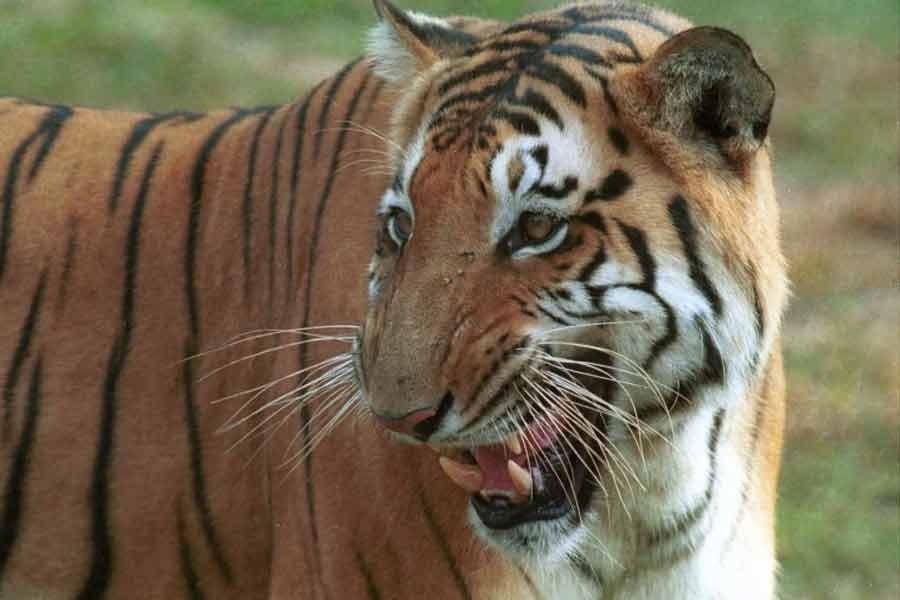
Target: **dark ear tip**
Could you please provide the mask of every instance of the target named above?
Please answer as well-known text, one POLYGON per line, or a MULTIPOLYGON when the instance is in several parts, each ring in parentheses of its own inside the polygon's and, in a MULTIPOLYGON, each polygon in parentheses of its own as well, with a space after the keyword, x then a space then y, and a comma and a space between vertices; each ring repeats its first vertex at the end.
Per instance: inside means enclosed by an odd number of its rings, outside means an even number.
POLYGON ((695 49, 731 47, 748 56, 752 56, 752 50, 743 38, 729 30, 713 26, 699 26, 680 32, 668 40, 659 48, 658 53, 665 55, 672 54, 683 48, 691 48, 695 49))

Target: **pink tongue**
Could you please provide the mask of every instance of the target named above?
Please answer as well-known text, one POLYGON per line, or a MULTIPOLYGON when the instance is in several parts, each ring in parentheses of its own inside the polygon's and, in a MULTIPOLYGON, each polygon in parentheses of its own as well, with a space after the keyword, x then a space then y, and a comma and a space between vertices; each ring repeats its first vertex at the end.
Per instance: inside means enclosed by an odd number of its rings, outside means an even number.
MULTIPOLYGON (((474 456, 476 461, 481 469, 484 479, 481 490, 487 492, 494 491, 505 491, 511 493, 515 491, 507 466, 509 456, 505 446, 501 445, 493 445, 489 446, 481 446, 474 449, 474 456)), ((524 454, 519 457, 515 457, 517 463, 519 458, 524 462, 524 454)))
MULTIPOLYGON (((515 494, 515 489, 508 468, 508 462, 511 458, 519 465, 528 469, 528 462, 525 453, 513 456, 504 444, 494 444, 496 445, 481 446, 474 448, 473 453, 475 460, 481 469, 484 479, 482 486, 482 492, 501 491, 515 494)), ((557 440, 559 427, 546 423, 540 422, 532 425, 522 439, 529 453, 533 455, 542 449, 550 446, 557 440)))

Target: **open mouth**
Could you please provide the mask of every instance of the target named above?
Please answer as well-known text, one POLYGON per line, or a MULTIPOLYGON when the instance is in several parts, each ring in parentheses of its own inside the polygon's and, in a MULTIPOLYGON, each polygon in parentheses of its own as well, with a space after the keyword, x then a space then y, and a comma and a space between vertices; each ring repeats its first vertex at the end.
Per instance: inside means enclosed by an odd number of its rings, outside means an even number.
POLYGON ((596 485, 585 463, 593 466, 588 456, 598 456, 597 451, 591 453, 579 437, 567 432, 565 425, 548 417, 531 424, 526 431, 512 434, 502 443, 479 446, 464 451, 453 457, 441 456, 440 463, 446 475, 455 483, 470 493, 473 507, 485 526, 497 530, 509 529, 526 523, 556 520, 570 515, 579 516, 582 508, 588 506, 596 485))

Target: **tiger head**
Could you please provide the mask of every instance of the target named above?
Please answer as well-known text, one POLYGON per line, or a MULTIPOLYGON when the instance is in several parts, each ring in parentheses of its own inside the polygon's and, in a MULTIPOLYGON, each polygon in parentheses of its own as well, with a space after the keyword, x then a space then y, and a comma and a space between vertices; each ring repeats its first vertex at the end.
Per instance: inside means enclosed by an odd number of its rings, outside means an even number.
POLYGON ((767 360, 785 295, 766 138, 775 88, 740 37, 718 28, 696 28, 669 14, 622 3, 577 5, 533 16, 512 24, 427 17, 375 0, 381 20, 369 39, 374 69, 396 92, 390 141, 392 183, 381 198, 376 248, 369 270, 369 313, 357 347, 357 373, 368 407, 382 423, 404 440, 425 442, 441 450, 444 472, 471 495, 470 522, 485 541, 510 553, 546 561, 565 554, 582 541, 615 504, 627 506, 678 478, 678 467, 665 462, 677 434, 719 407, 740 401, 767 360))

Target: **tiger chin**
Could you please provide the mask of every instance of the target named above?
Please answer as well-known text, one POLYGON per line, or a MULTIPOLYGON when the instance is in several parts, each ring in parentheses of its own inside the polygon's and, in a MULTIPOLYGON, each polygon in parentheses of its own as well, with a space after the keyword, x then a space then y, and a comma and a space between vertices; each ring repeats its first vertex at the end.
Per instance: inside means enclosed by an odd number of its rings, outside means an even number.
POLYGON ((392 115, 391 154, 392 182, 379 203, 380 230, 369 272, 369 312, 357 345, 356 373, 368 407, 379 422, 401 440, 429 444, 444 474, 469 497, 468 522, 482 541, 522 565, 560 597, 575 598, 602 592, 604 598, 770 598, 774 594, 772 516, 781 431, 781 369, 777 338, 787 288, 778 243, 767 136, 775 88, 743 39, 723 29, 692 26, 674 15, 625 3, 578 4, 525 18, 512 25, 426 17, 375 1, 382 22, 370 35, 370 52, 376 73, 403 90, 392 115))

